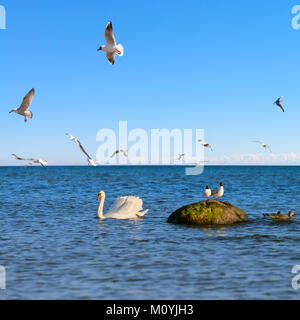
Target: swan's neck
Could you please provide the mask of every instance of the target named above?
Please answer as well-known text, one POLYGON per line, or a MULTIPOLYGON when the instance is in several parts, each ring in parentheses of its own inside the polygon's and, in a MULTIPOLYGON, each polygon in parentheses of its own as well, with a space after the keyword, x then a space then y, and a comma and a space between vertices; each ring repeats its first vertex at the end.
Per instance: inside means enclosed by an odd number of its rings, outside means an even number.
POLYGON ((103 219, 104 218, 103 215, 103 210, 105 198, 105 196, 104 196, 102 197, 101 197, 98 209, 98 217, 99 219, 103 219))

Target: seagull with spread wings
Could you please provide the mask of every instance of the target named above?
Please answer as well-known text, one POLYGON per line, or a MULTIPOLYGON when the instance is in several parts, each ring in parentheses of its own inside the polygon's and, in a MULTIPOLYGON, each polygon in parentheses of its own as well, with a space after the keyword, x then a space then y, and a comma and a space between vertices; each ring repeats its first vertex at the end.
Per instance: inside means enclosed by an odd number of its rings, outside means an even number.
POLYGON ((116 53, 119 56, 123 56, 124 52, 123 46, 120 44, 117 45, 116 42, 114 35, 113 30, 112 22, 109 22, 106 27, 104 35, 105 35, 106 42, 106 46, 100 46, 98 50, 98 51, 102 51, 106 52, 106 56, 108 60, 111 65, 114 65, 115 61, 115 57, 116 53))
POLYGON ((35 93, 35 89, 31 89, 28 94, 24 97, 21 106, 17 109, 13 109, 8 113, 16 113, 22 116, 24 116, 24 122, 27 122, 27 118, 33 119, 33 114, 29 109, 31 105, 35 93))
POLYGON ((283 111, 281 112, 285 112, 285 111, 282 105, 283 99, 282 101, 283 96, 279 97, 273 104, 274 106, 275 104, 283 111))
POLYGON ((272 154, 272 152, 270 148, 268 145, 260 141, 254 141, 252 142, 260 144, 263 148, 268 149, 269 149, 269 150, 272 154))
POLYGON ((112 154, 111 158, 115 157, 117 154, 122 153, 123 153, 125 157, 129 157, 128 156, 127 152, 129 151, 125 150, 119 149, 121 150, 117 150, 112 154))
POLYGON ((72 134, 67 133, 66 135, 70 137, 70 140, 76 142, 76 143, 79 147, 82 152, 86 155, 89 167, 90 166, 97 166, 96 161, 92 159, 88 153, 86 151, 78 139, 71 135, 72 134))
POLYGON ((31 161, 32 163, 39 164, 42 166, 46 166, 48 163, 48 161, 40 159, 33 158, 27 159, 16 156, 18 155, 12 154, 13 158, 17 159, 15 160, 24 161, 31 161))

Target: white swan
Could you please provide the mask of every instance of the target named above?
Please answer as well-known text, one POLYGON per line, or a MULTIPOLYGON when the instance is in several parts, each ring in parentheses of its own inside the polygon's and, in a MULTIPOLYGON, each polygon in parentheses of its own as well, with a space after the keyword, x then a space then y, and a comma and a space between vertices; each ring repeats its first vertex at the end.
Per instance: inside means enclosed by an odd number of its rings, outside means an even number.
POLYGON ((100 201, 98 209, 98 219, 105 219, 109 218, 114 219, 135 219, 143 217, 148 211, 148 209, 143 211, 143 200, 138 197, 132 196, 128 196, 120 197, 116 200, 114 204, 107 214, 103 215, 103 209, 105 198, 105 191, 99 191, 97 200, 100 201))

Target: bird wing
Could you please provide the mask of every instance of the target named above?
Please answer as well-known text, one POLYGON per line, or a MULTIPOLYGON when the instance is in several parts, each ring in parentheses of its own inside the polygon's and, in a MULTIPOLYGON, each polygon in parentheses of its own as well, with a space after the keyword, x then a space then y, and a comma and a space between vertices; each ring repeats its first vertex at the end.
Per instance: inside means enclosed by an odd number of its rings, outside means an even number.
POLYGON ((126 201, 127 197, 120 197, 116 199, 114 203, 111 207, 109 211, 110 212, 115 212, 123 206, 123 205, 126 201))
POLYGON ((11 155, 17 160, 19 160, 24 161, 28 159, 21 158, 14 154, 11 155))
POLYGON ((40 162, 39 161, 39 159, 31 158, 29 159, 25 159, 28 161, 32 161, 36 163, 40 162))
POLYGON ((111 65, 114 65, 115 61, 115 53, 107 53, 106 56, 108 60, 111 65))
POLYGON ((267 145, 266 144, 266 148, 269 149, 270 153, 272 153, 272 152, 271 148, 267 145))
POLYGON ((279 101, 277 104, 277 106, 283 111, 281 112, 285 112, 285 111, 283 107, 279 101))
POLYGON ((255 143, 263 144, 263 142, 259 141, 252 141, 255 143))
POLYGON ((112 158, 118 154, 118 151, 116 151, 112 154, 111 158, 112 158))
POLYGON ((211 149, 211 151, 213 151, 213 150, 210 144, 208 144, 205 146, 211 149))
POLYGON ((126 158, 127 156, 127 150, 121 150, 119 151, 123 153, 126 158))
POLYGON ((21 105, 18 110, 21 112, 27 111, 29 109, 33 99, 35 93, 35 89, 31 89, 28 94, 24 97, 21 105))
POLYGON ((76 141, 79 147, 84 154, 90 159, 92 159, 86 151, 81 144, 79 140, 76 141))
POLYGON ((112 47, 114 47, 116 44, 115 37, 114 37, 112 24, 113 23, 109 22, 106 27, 104 35, 105 37, 107 46, 112 47))
POLYGON ((69 137, 71 138, 69 139, 73 139, 74 138, 71 134, 67 133, 65 134, 69 137))
POLYGON ((131 213, 135 213, 139 212, 143 210, 143 200, 136 196, 126 196, 124 197, 119 197, 115 202, 111 209, 110 208, 109 212, 114 212, 118 211, 119 213, 126 212, 129 214, 131 213))

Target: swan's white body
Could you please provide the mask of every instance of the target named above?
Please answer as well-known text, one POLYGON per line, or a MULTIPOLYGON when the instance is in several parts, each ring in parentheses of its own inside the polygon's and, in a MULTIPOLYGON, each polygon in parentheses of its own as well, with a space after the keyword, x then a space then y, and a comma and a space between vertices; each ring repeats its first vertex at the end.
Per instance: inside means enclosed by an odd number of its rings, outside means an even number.
POLYGON ((103 210, 105 199, 105 191, 99 192, 98 200, 100 199, 98 210, 98 219, 105 219, 109 218, 114 219, 133 219, 142 218, 149 210, 143 210, 143 201, 139 197, 133 196, 126 196, 118 198, 115 202, 111 209, 103 216, 103 210))

